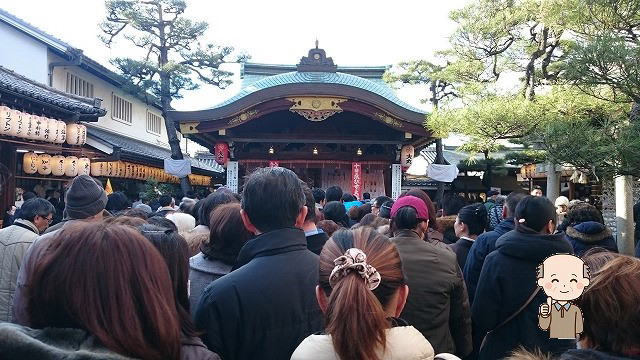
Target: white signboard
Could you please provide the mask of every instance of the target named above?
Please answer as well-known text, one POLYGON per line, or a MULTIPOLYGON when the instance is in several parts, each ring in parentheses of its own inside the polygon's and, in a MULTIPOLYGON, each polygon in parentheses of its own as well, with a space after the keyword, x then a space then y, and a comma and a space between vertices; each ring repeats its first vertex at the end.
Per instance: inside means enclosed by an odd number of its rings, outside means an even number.
POLYGON ((229 161, 227 164, 226 173, 227 171, 227 181, 226 186, 231 190, 236 193, 238 193, 238 162, 236 161, 229 161))
POLYGON ((400 197, 401 192, 402 178, 402 169, 401 164, 392 164, 392 197, 395 201, 396 200, 400 197))

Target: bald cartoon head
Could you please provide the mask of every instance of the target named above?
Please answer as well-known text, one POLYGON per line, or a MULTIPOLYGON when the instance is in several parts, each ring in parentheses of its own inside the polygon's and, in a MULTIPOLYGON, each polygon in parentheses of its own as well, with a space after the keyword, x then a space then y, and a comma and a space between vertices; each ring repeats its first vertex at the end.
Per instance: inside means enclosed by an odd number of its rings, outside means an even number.
POLYGON ((539 265, 538 270, 537 283, 543 289, 547 296, 557 301, 569 301, 574 300, 581 296, 584 290, 590 284, 588 267, 583 260, 576 256, 568 254, 557 254, 547 258, 539 265))

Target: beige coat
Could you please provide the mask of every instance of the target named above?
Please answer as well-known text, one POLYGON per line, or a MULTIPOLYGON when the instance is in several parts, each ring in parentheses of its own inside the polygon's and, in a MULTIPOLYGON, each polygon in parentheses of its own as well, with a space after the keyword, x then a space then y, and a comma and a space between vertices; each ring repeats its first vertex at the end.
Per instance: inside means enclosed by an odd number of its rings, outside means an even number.
MULTIPOLYGON (((434 359, 434 350, 430 344, 418 330, 411 326, 395 327, 387 330, 387 343, 385 353, 379 348, 378 355, 381 360, 430 360, 434 359)), ((330 335, 309 335, 297 348, 292 355, 291 360, 340 360, 334 350, 333 344, 330 335)))
POLYGON ((24 256, 30 246, 39 235, 37 227, 29 221, 21 219, 17 219, 14 224, 4 229, 0 230, 0 259, 4 259, 0 262, 0 321, 5 321, 9 322, 13 321, 13 300, 17 284, 18 273, 23 261, 24 256), (15 225, 15 223, 21 224, 25 227, 15 225))
POLYGON ((551 306, 551 313, 545 317, 540 314, 538 315, 539 325, 542 330, 549 330, 550 339, 575 339, 583 330, 583 317, 580 308, 573 304, 572 303, 567 311, 563 306, 558 311, 555 301, 551 306))

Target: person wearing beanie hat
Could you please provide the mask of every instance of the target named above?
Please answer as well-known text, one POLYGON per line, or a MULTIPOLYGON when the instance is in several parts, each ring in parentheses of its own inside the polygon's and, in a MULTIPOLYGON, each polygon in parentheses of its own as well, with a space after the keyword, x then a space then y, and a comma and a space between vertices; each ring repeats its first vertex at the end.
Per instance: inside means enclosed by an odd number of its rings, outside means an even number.
POLYGON ((65 202, 64 217, 62 222, 48 229, 45 234, 36 239, 26 252, 18 274, 16 290, 13 301, 13 318, 16 323, 27 326, 31 325, 26 310, 27 302, 29 297, 28 290, 29 286, 27 282, 35 267, 40 262, 51 242, 55 237, 59 229, 77 221, 102 221, 107 201, 107 194, 99 181, 87 175, 80 175, 73 179, 65 195, 65 202))
POLYGON ((94 218, 101 219, 108 200, 107 194, 99 181, 87 175, 79 175, 73 179, 65 195, 65 207, 63 213, 63 221, 47 229, 46 234, 51 233, 61 228, 70 220, 89 220, 94 218))
POLYGON ((463 358, 472 351, 470 308, 462 274, 454 252, 423 240, 429 226, 429 211, 424 201, 417 197, 408 195, 400 198, 393 205, 391 211, 391 228, 394 236, 390 239, 396 246, 402 261, 407 284, 411 290, 408 296, 405 307, 400 316, 415 327, 430 341, 437 353, 451 353, 463 358))
POLYGON ((569 200, 567 197, 563 196, 559 196, 555 201, 556 212, 558 216, 558 223, 562 223, 568 211, 569 205, 569 200))

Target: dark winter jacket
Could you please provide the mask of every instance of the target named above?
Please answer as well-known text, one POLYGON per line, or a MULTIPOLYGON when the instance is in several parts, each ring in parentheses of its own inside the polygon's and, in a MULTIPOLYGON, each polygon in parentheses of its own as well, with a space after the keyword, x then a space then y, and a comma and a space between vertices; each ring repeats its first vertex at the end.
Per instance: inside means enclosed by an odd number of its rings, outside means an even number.
POLYGON ((219 260, 209 259, 201 252, 189 259, 189 286, 190 290, 189 294, 190 308, 192 313, 194 313, 201 296, 207 286, 219 278, 229 273, 233 266, 226 264, 219 260))
POLYGON ((635 357, 619 355, 615 355, 591 349, 573 349, 566 352, 561 355, 560 360, 625 360, 640 359, 640 357, 635 357))
MULTIPOLYGON (((529 234, 516 231, 512 231, 500 238, 496 244, 496 250, 486 257, 479 280, 475 299, 472 308, 472 315, 474 330, 474 349, 478 350, 486 333, 494 329, 523 305, 537 287, 537 266, 549 256, 558 253, 572 253, 571 245, 564 238, 564 234, 549 235, 529 234)), ((549 339, 549 333, 538 328, 538 307, 547 300, 545 293, 541 290, 526 309, 505 325, 498 329, 487 338, 485 345, 479 354, 479 359, 500 359, 521 345, 530 350, 537 347, 544 352, 558 353, 575 347, 575 340, 549 339)))
POLYGON ((400 317, 404 319, 421 332, 434 348, 436 353, 454 353, 462 358, 471 352, 471 336, 470 309, 462 275, 454 254, 451 250, 441 248, 423 240, 417 233, 411 230, 399 230, 391 240, 396 246, 401 258, 407 284, 410 289, 406 305, 400 317))
POLYGON ((247 359, 289 359, 296 348, 308 335, 322 330, 322 315, 315 297, 315 288, 318 283, 318 256, 308 250, 305 236, 302 230, 291 228, 286 228, 265 233, 246 243, 240 252, 234 271, 215 281, 206 288, 195 311, 195 320, 197 327, 205 332, 203 340, 206 345, 226 360, 247 359))
POLYGON ((473 304, 478 281, 486 256, 494 250, 495 250, 495 245, 498 238, 510 231, 514 230, 515 226, 512 218, 503 220, 493 231, 482 233, 476 240, 469 250, 463 272, 470 303, 473 304))
POLYGON ((307 242, 307 246, 309 250, 318 255, 320 254, 324 245, 329 238, 329 237, 324 231, 319 233, 312 235, 306 237, 307 242))
POLYGON ((589 248, 596 247, 601 247, 613 252, 618 252, 617 245, 610 229, 601 223, 593 221, 588 221, 567 227, 565 235, 567 240, 570 242, 573 247, 575 255, 582 256, 589 248))
POLYGON ((458 264, 462 270, 464 268, 469 251, 472 246, 474 242, 467 238, 461 238, 454 243, 449 246, 453 251, 456 255, 458 264))

